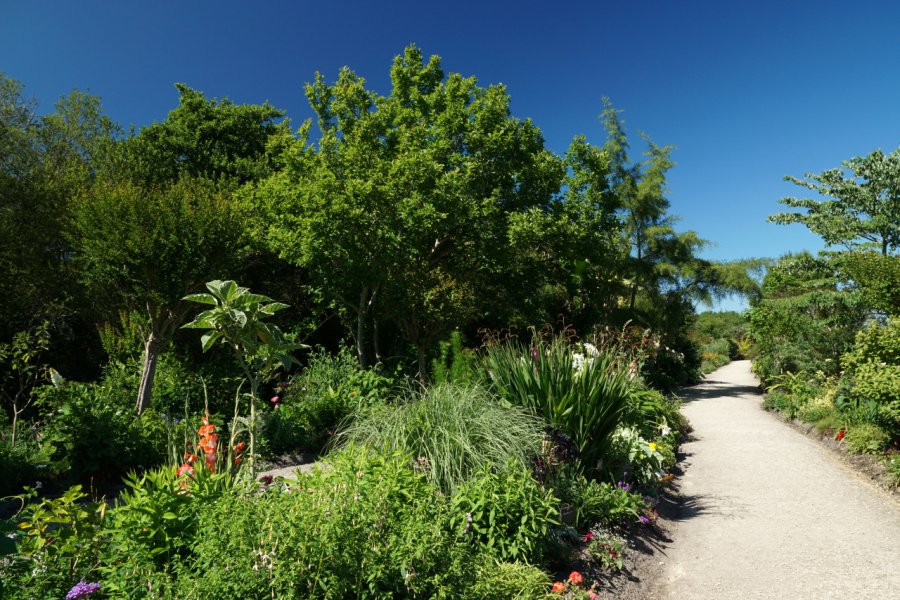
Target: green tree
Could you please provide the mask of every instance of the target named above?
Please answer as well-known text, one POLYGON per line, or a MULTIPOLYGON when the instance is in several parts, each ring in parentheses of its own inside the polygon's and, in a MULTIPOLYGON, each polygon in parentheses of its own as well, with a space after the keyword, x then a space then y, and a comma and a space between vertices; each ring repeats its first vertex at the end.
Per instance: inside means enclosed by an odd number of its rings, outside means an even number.
POLYGON ((71 323, 79 291, 76 285, 66 235, 68 207, 72 199, 92 182, 97 165, 103 161, 118 134, 118 128, 103 114, 99 99, 76 91, 58 101, 52 113, 39 116, 36 102, 25 97, 23 85, 0 73, 0 340, 11 339, 14 332, 30 328, 43 319, 51 319, 53 331, 60 332, 62 320, 71 323))
POLYGON ((749 330, 759 352, 753 367, 764 383, 769 383, 774 376, 788 372, 813 372, 821 370, 829 375, 839 372, 841 355, 852 345, 855 334, 865 319, 866 310, 858 292, 843 289, 835 259, 827 257, 814 257, 807 253, 782 257, 768 269, 761 288, 762 298, 749 310, 749 330))
POLYGON ((132 181, 147 186, 164 185, 184 177, 209 179, 221 184, 239 184, 259 179, 269 171, 266 151, 270 138, 289 127, 289 122, 275 123, 284 113, 268 104, 236 104, 227 99, 209 99, 201 92, 178 82, 179 105, 169 113, 164 121, 145 127, 136 135, 128 138, 121 149, 116 167, 132 181))
POLYGON ((873 247, 884 256, 896 251, 900 242, 900 147, 888 155, 878 149, 864 157, 855 157, 842 163, 843 168, 830 169, 818 174, 806 174, 803 179, 787 176, 786 180, 813 191, 827 198, 823 200, 789 197, 783 198, 780 202, 792 208, 805 209, 806 212, 784 212, 769 216, 769 221, 781 224, 800 223, 822 237, 827 245, 842 245, 850 249, 873 247))
POLYGON ((233 202, 212 184, 201 180, 184 179, 163 187, 146 188, 129 182, 118 183, 100 182, 75 202, 72 210, 73 230, 72 240, 83 281, 101 309, 111 312, 124 308, 143 312, 149 325, 142 333, 144 352, 141 381, 137 395, 136 410, 138 416, 150 403, 158 356, 187 315, 190 306, 181 300, 186 292, 196 291, 212 276, 233 269, 240 256, 244 231, 242 219, 233 202))
POLYGON ((493 277, 503 272, 509 214, 546 201, 559 186, 552 173, 559 163, 544 149, 542 137, 534 124, 511 117, 508 96, 503 87, 478 88, 475 79, 453 74, 445 76, 437 56, 426 61, 419 49, 409 46, 391 67, 392 93, 385 98, 366 89, 364 81, 345 67, 332 86, 319 74, 306 91, 322 131, 317 153, 306 147, 303 137, 287 148, 285 172, 273 175, 253 193, 267 226, 264 234, 270 246, 290 261, 308 267, 323 298, 352 318, 358 358, 364 367, 367 363, 369 330, 377 350, 379 321, 393 321, 417 351, 421 377, 426 375, 425 351, 452 325, 467 323, 484 309, 493 277))

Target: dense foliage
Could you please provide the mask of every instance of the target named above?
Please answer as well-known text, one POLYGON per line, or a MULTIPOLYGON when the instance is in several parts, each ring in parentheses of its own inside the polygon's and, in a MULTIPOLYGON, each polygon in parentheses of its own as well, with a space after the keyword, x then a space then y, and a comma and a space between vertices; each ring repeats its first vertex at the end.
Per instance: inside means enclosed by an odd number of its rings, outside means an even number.
POLYGON ((779 223, 802 223, 821 236, 827 244, 845 246, 843 251, 785 256, 770 267, 762 284, 762 298, 749 312, 750 330, 758 353, 753 367, 769 390, 766 405, 810 423, 842 443, 852 452, 884 456, 887 477, 897 483, 895 454, 900 448, 900 353, 900 331, 897 320, 897 275, 900 271, 896 234, 900 221, 900 149, 886 155, 881 150, 845 161, 844 167, 789 180, 823 195, 825 200, 786 198, 783 203, 807 212, 774 214, 770 219, 779 223))
MULTIPOLYGON (((693 334, 694 304, 729 291, 753 293, 752 263, 716 264, 696 256, 705 243, 693 232, 677 232, 666 194, 672 148, 649 141, 643 160, 631 161, 621 113, 605 100, 600 117, 608 137, 600 146, 578 134, 562 157, 547 149, 537 124, 513 115, 507 89, 443 70, 440 59, 409 46, 390 66, 390 91, 377 93, 347 67, 330 83, 319 73, 305 89, 320 133, 307 121, 295 131, 281 110, 266 104, 234 104, 178 84, 179 103, 163 121, 127 132, 104 116, 99 98, 73 92, 42 117, 19 83, 0 75, 0 494, 17 494, 4 508, 0 542, 0 596, 212 597, 540 597, 548 591, 550 570, 564 566, 587 534, 653 521, 648 499, 670 478, 678 436, 687 429, 675 403, 660 392, 698 379, 706 340, 693 334), (261 466, 299 452, 322 463, 293 482, 256 479, 261 466), (534 335, 548 324, 563 329, 563 336, 534 335)), ((574 571, 566 581, 580 587, 583 578, 574 571)))

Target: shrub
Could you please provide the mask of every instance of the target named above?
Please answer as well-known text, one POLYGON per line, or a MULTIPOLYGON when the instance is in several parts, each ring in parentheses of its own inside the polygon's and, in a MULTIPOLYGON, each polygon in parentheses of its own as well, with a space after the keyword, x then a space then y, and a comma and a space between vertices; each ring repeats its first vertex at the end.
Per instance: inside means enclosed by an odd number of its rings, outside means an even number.
POLYGON ((895 454, 887 458, 886 465, 886 475, 890 484, 896 487, 900 487, 900 454, 895 454))
POLYGON ((634 387, 627 367, 614 347, 594 348, 584 354, 560 337, 547 342, 537 337, 532 350, 514 342, 488 348, 483 366, 498 393, 511 404, 524 407, 572 437, 578 445, 583 464, 590 470, 598 469, 602 463, 609 437, 618 423, 634 387))
POLYGON ((629 484, 621 483, 617 485, 587 479, 581 476, 563 477, 555 484, 555 490, 562 502, 568 504, 572 511, 574 528, 581 531, 596 525, 607 527, 619 527, 625 524, 637 522, 642 510, 647 506, 641 495, 631 492, 629 484))
POLYGON ((343 348, 337 355, 330 355, 324 349, 311 353, 308 364, 303 372, 293 378, 280 395, 277 410, 273 410, 267 417, 265 429, 270 451, 275 454, 303 448, 315 451, 321 450, 343 422, 364 407, 384 402, 393 384, 392 380, 371 370, 362 370, 349 349, 343 348))
POLYGON ((5 432, 0 438, 0 497, 22 493, 23 486, 55 477, 56 473, 51 464, 50 456, 52 448, 46 444, 40 444, 37 438, 41 435, 36 427, 30 430, 20 427, 15 445, 10 445, 9 440, 10 434, 5 432))
POLYGON ((880 454, 885 448, 889 440, 889 436, 883 429, 872 423, 860 423, 851 425, 846 428, 846 434, 843 441, 847 444, 850 451, 856 454, 880 454))
POLYGON ((16 555, 0 561, 0 591, 10 590, 12 597, 29 597, 62 597, 78 581, 92 579, 101 546, 101 530, 103 515, 99 504, 87 501, 87 496, 80 486, 74 486, 57 498, 28 502, 36 497, 36 490, 31 490, 22 497, 25 506, 17 518, 7 523, 17 523, 16 555))
POLYGON ((732 341, 721 338, 703 345, 700 350, 702 361, 700 368, 701 374, 705 375, 730 362, 733 355, 737 353, 737 345, 732 341))
POLYGON ((39 390, 41 397, 38 401, 44 406, 53 407, 53 413, 43 431, 44 442, 53 446, 52 459, 58 463, 57 468, 75 479, 93 478, 99 481, 113 482, 128 470, 155 466, 165 461, 169 442, 168 425, 163 416, 150 409, 139 419, 133 416, 133 398, 115 395, 101 385, 68 382, 58 386, 45 386, 39 390))
POLYGON ((629 427, 620 427, 615 432, 611 439, 607 461, 609 466, 607 472, 611 475, 621 475, 623 480, 635 482, 639 485, 655 484, 662 473, 664 457, 658 450, 657 443, 648 441, 640 435, 638 431, 629 427))
POLYGON ((432 378, 435 383, 477 383, 480 379, 475 364, 475 353, 471 350, 464 347, 461 332, 453 331, 448 341, 439 342, 439 357, 432 361, 432 378))
POLYGON ((281 491, 274 487, 260 495, 230 495, 201 509, 199 530, 189 574, 180 578, 179 587, 187 596, 202 588, 204 597, 236 598, 285 597, 297 598, 390 597, 451 598, 464 596, 464 591, 475 579, 475 561, 468 546, 446 532, 447 503, 421 473, 412 469, 410 456, 399 454, 383 455, 362 449, 351 449, 330 455, 327 467, 300 476, 296 484, 281 491))
POLYGON ((440 384, 412 394, 397 405, 377 404, 361 412, 346 429, 338 434, 336 444, 341 445, 351 442, 378 448, 385 452, 403 451, 414 457, 427 478, 442 490, 449 493, 476 472, 511 460, 523 467, 540 452, 543 435, 543 423, 523 409, 502 405, 482 387, 440 384))
POLYGON ((661 431, 668 431, 678 436, 687 435, 690 431, 690 425, 680 411, 681 401, 676 395, 667 397, 657 390, 645 389, 635 389, 629 396, 628 401, 621 417, 621 424, 638 430, 641 435, 648 439, 659 435, 661 431))
POLYGON ((514 461, 510 461, 497 467, 485 466, 473 477, 460 486, 452 496, 450 527, 454 534, 473 541, 481 552, 500 560, 533 562, 541 560, 544 550, 544 542, 552 525, 558 524, 558 501, 551 492, 543 490, 522 465, 514 461))

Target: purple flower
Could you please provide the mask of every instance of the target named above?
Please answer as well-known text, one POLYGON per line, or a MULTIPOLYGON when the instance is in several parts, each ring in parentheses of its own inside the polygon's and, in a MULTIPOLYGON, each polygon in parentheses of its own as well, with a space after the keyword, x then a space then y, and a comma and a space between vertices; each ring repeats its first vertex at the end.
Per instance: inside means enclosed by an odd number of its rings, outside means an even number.
POLYGON ((98 583, 87 583, 83 581, 79 581, 65 596, 65 600, 73 600, 86 597, 101 589, 101 585, 98 583))
POLYGON ((640 516, 639 517, 639 521, 643 524, 648 524, 650 521, 651 520, 647 517, 642 515, 640 516))

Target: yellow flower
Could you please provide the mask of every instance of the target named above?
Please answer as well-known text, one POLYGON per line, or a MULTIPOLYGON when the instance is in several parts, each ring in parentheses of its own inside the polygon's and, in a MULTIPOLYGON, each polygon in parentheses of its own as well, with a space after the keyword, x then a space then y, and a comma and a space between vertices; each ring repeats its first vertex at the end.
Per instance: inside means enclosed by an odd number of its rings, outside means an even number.
POLYGON ((650 450, 655 452, 657 450, 657 446, 656 444, 651 442, 648 446, 649 446, 650 450))

